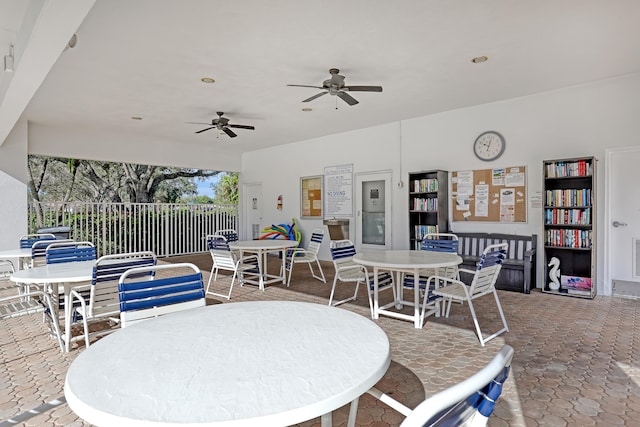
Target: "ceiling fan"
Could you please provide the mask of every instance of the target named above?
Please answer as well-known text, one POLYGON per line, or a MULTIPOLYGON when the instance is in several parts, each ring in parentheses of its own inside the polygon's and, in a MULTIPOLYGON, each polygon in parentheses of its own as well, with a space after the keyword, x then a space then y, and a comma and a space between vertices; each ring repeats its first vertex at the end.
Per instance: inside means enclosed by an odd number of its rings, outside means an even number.
POLYGON ((213 129, 217 129, 226 133, 229 137, 233 138, 238 135, 229 128, 247 129, 250 130, 255 130, 254 126, 234 124, 230 124, 228 118, 222 117, 224 114, 224 112, 217 112, 218 118, 212 119, 211 123, 189 122, 187 123, 196 124, 210 125, 210 127, 194 132, 197 133, 201 133, 213 129))
POLYGON ((325 90, 301 102, 308 102, 328 93, 337 96, 351 106, 358 104, 358 101, 346 92, 353 92, 357 91, 366 92, 382 92, 382 86, 346 86, 344 82, 345 77, 339 74, 339 69, 335 68, 331 68, 329 71, 331 77, 323 82, 322 86, 299 85, 290 84, 286 86, 315 88, 325 90))

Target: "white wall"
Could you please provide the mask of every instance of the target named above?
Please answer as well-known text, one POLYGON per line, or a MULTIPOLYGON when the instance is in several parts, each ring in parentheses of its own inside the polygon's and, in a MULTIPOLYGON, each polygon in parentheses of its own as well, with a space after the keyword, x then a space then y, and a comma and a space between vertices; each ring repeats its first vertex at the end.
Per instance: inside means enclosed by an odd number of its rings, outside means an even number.
POLYGON ((18 122, 15 126, 5 142, 0 148, 0 196, 2 200, 0 210, 0 250, 16 248, 20 237, 27 232, 27 151, 27 122, 18 122))
MULTIPOLYGON (((292 217, 300 218, 299 177, 322 174, 325 166, 353 163, 355 173, 392 169, 395 183, 401 179, 405 184, 403 188, 393 187, 393 225, 392 240, 394 249, 404 249, 409 247, 407 179, 409 172, 436 169, 452 171, 526 165, 529 196, 541 193, 542 184, 542 161, 548 159, 587 156, 603 159, 606 148, 640 145, 640 73, 565 89, 412 119, 248 153, 243 156, 241 182, 262 182, 265 207, 263 212, 264 224, 290 222, 292 217), (507 147, 503 156, 495 162, 482 162, 473 155, 472 145, 476 137, 485 130, 497 130, 505 136, 507 147), (283 211, 276 210, 276 199, 280 193, 284 199, 283 211)), ((537 234, 541 245, 542 209, 528 207, 528 222, 523 224, 477 223, 452 222, 453 232, 482 231, 521 234, 537 234)), ((603 233, 604 206, 600 202, 597 211, 598 292, 602 293, 604 248, 603 233)), ((298 220, 299 227, 307 237, 312 229, 322 225, 321 220, 298 220)), ((603 160, 598 164, 598 192, 604 189, 605 169, 603 160)), ((329 260, 328 245, 322 245, 321 259, 329 260)))

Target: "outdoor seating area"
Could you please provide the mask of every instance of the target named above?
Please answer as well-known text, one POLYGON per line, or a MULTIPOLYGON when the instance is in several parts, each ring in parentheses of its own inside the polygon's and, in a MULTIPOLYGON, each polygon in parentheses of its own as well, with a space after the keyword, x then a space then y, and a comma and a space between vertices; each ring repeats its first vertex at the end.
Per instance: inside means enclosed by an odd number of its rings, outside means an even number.
MULTIPOLYGON (((638 365, 640 356, 632 348, 640 337, 640 308, 635 300, 605 297, 589 300, 559 298, 534 291, 529 295, 505 291, 498 291, 510 329, 483 346, 479 345, 468 306, 454 304, 448 318, 430 316, 421 329, 393 318, 381 317, 374 322, 388 335, 391 348, 391 366, 375 387, 411 409, 431 396, 470 377, 491 361, 505 343, 515 349, 511 370, 493 414, 488 421, 489 426, 582 425, 630 425, 640 413, 638 365)), ((84 340, 74 341, 70 353, 62 353, 38 315, 3 320, 0 336, 0 370, 8 385, 0 410, 0 419, 5 420, 63 396, 64 379, 71 362, 86 349, 84 340)), ((294 270, 289 288, 283 283, 268 285, 263 292, 255 285, 233 287, 231 299, 207 297, 207 305, 254 301, 293 301, 328 304, 334 272, 330 262, 321 261, 328 283, 322 283, 311 277, 306 269, 294 270)), ((360 397, 355 426, 397 426, 405 419, 403 415, 370 395, 360 397)), ((24 425, 89 425, 78 417, 66 404, 62 403, 26 421, 24 425)), ((502 325, 493 298, 474 300, 474 308, 483 327, 496 330, 502 325)), ((203 282, 207 281, 212 262, 210 253, 161 259, 157 264, 192 262, 203 272, 203 282)), ((355 300, 342 304, 340 308, 370 318, 370 310, 366 287, 362 286, 355 300)), ((350 412, 348 405, 333 412, 333 426, 345 426, 350 412)), ((219 277, 211 286, 229 289, 232 272, 219 272, 219 277)), ((353 294, 353 286, 337 286, 336 298, 343 299, 353 294)), ((277 256, 268 256, 269 267, 275 270, 281 263, 277 256)), ((320 426, 320 417, 300 424, 305 427, 320 426)), ((379 297, 384 302, 394 297, 390 293, 379 297)), ((75 326, 74 334, 82 334, 82 326, 75 326)))

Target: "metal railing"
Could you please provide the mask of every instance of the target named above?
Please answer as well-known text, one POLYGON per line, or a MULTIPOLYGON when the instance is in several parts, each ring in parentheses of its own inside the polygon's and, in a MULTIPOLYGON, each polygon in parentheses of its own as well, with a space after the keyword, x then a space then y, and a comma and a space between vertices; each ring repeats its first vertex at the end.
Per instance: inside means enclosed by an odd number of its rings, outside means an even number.
POLYGON ((62 226, 71 228, 71 238, 78 241, 91 241, 96 245, 98 256, 118 253, 149 250, 160 256, 183 255, 207 251, 205 238, 206 234, 212 234, 219 229, 237 229, 238 221, 237 205, 187 204, 102 203, 65 202, 43 203, 31 202, 29 206, 29 232, 32 233, 41 228, 62 226))

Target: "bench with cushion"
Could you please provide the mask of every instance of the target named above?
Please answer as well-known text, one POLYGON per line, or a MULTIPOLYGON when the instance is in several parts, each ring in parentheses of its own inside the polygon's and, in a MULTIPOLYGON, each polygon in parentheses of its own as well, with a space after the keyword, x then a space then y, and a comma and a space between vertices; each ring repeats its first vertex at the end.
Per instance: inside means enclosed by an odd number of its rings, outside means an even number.
POLYGON ((458 252, 463 259, 462 268, 475 269, 484 249, 489 245, 501 243, 508 243, 508 252, 495 288, 499 289, 526 293, 530 293, 531 287, 535 287, 536 281, 536 253, 537 235, 529 235, 531 236, 493 233, 454 233, 459 237, 458 252))

